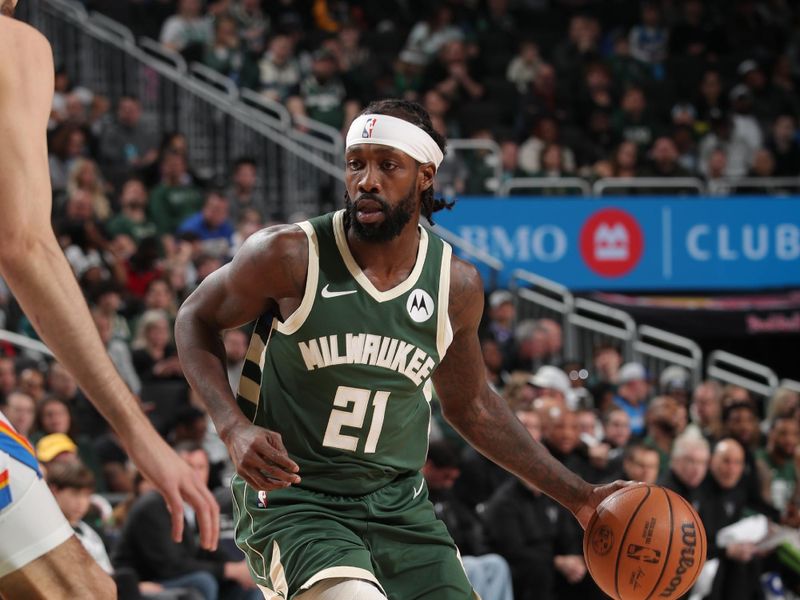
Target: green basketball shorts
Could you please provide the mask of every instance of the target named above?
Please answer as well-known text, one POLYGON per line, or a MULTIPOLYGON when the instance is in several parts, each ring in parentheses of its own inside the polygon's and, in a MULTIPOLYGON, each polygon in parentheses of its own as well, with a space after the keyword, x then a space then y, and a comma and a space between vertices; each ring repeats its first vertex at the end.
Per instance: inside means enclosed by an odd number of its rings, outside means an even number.
POLYGON ((237 545, 246 555, 251 573, 267 599, 291 599, 317 582, 327 578, 354 578, 368 580, 379 586, 390 600, 479 600, 468 581, 455 545, 442 522, 435 517, 433 506, 428 500, 423 477, 418 473, 413 476, 400 479, 368 495, 355 497, 332 496, 295 487, 264 493, 255 491, 236 475, 232 482, 237 545))

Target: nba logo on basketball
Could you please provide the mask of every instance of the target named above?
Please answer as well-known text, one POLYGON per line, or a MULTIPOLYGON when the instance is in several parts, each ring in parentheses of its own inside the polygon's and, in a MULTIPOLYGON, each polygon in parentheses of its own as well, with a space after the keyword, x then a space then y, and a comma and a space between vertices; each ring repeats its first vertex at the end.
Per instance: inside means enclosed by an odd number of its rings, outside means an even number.
POLYGON ((362 138, 371 138, 374 127, 377 120, 376 116, 371 118, 367 119, 362 132, 362 138))
POLYGON ((603 277, 617 277, 627 274, 638 264, 644 249, 643 233, 636 219, 626 211, 611 208, 600 210, 591 215, 584 224, 580 233, 580 249, 583 260, 592 271, 603 277))

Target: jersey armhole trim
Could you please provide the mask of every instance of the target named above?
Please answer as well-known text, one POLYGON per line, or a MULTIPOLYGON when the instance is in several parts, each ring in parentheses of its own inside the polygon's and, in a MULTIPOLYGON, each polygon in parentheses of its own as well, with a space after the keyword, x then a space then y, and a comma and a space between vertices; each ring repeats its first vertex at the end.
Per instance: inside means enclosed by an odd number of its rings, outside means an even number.
POLYGON ((453 332, 449 314, 449 299, 451 274, 452 248, 447 242, 443 242, 441 267, 439 281, 438 298, 437 305, 438 309, 437 322, 437 351, 439 355, 439 362, 442 361, 453 338, 453 332))
POLYGON ((275 328, 280 334, 289 335, 296 333, 305 322, 311 311, 317 291, 319 275, 319 245, 315 230, 309 221, 298 223, 308 237, 308 259, 306 285, 302 301, 298 308, 283 322, 277 322, 275 328))

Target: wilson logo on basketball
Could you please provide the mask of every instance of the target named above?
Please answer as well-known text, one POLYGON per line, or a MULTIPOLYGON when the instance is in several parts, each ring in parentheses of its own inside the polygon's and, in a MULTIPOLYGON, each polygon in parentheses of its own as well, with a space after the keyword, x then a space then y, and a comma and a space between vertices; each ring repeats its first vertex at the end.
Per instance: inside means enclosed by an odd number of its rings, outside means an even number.
POLYGON ((635 544, 629 544, 627 550, 627 557, 644 563, 657 564, 660 562, 661 552, 655 549, 635 544))
POLYGON ((599 555, 605 555, 610 551, 614 544, 614 538, 613 533, 607 526, 601 526, 595 533, 592 539, 592 546, 595 552, 599 555))
POLYGON ((683 547, 681 551, 681 557, 675 573, 668 585, 659 596, 669 598, 681 583, 687 570, 695 565, 695 552, 697 540, 697 535, 695 523, 682 523, 681 530, 683 547))

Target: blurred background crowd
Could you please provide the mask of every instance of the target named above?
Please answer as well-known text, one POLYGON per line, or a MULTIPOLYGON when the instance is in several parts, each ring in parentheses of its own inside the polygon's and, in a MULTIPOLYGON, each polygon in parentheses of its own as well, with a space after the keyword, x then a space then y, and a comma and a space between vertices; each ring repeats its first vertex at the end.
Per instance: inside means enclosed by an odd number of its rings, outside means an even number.
MULTIPOLYGON (((496 140, 502 147, 503 177, 580 175, 585 178, 689 175, 702 177, 798 175, 800 168, 798 77, 800 73, 800 9, 789 1, 487 0, 414 1, 234 0, 95 0, 84 4, 282 104, 296 117, 308 116, 341 131, 371 99, 391 96, 419 100, 430 113, 436 129, 450 137, 496 140)), ((98 91, 74 84, 72 73, 58 66, 49 136, 54 228, 91 307, 96 326, 117 368, 163 435, 205 476, 223 506, 224 545, 217 554, 203 553, 189 534, 182 545, 170 542, 165 505, 134 470, 118 440, 64 369, 41 354, 0 343, 0 409, 34 444, 66 515, 103 567, 116 572, 122 597, 229 599, 259 597, 231 540, 230 461, 202 406, 185 382, 171 335, 178 306, 204 278, 227 262, 247 236, 265 226, 311 215, 266 213, 257 192, 261 174, 253 157, 241 156, 224 172, 200 171, 192 163, 192 150, 179 130, 158 138, 137 97, 125 94, 112 104, 98 91)), ((800 526, 796 488, 800 423, 798 394, 785 389, 766 399, 707 380, 693 387, 688 373, 676 365, 657 373, 623 360, 619 347, 600 345, 585 364, 563 354, 560 324, 548 319, 518 320, 511 293, 501 289, 488 296, 481 344, 488 378, 533 436, 572 469, 594 483, 621 478, 660 483, 681 493, 699 510, 708 531, 710 557, 721 559, 709 598, 722 600, 757 599, 782 580, 787 596, 798 589, 798 561, 747 543, 718 547, 715 532, 755 512, 778 524, 800 526)), ((432 501, 466 557, 502 557, 517 600, 602 597, 585 572, 579 527, 563 509, 467 448, 436 411, 425 473, 432 501)), ((482 162, 449 160, 440 172, 439 190, 457 194, 484 194, 496 186, 482 162)), ((0 285, 0 326, 35 339, 35 332, 7 290, 0 285)), ((249 341, 247 329, 225 333, 229 377, 235 391, 249 341)), ((483 594, 484 600, 507 600, 499 586, 483 594)), ((479 561, 473 573, 488 572, 498 564, 479 561)))

